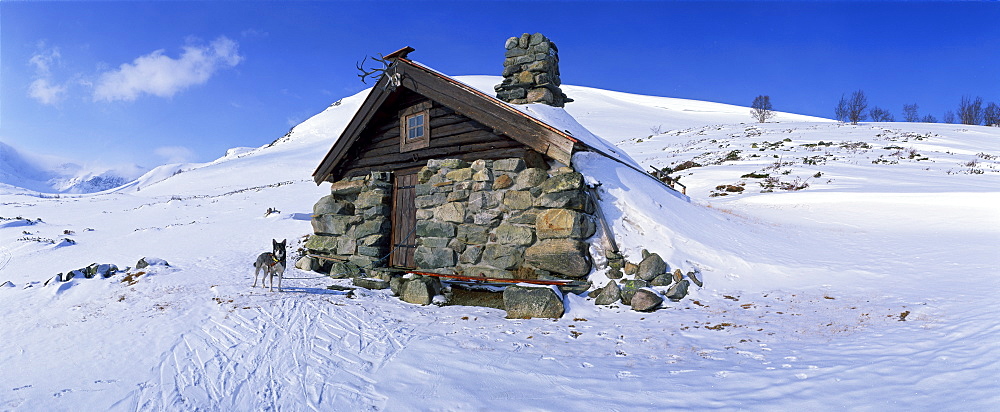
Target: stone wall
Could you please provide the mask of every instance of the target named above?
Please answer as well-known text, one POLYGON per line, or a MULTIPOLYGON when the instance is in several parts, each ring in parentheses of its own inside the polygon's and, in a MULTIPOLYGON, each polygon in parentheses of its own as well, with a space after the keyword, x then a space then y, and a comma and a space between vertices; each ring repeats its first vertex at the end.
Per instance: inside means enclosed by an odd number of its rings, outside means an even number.
MULTIPOLYGON (((314 206, 312 224, 314 233, 305 244, 305 248, 316 254, 325 255, 344 260, 357 267, 368 268, 384 266, 385 262, 382 258, 388 253, 391 240, 391 196, 392 192, 391 175, 385 172, 373 172, 368 175, 339 181, 331 184, 331 194, 320 199, 314 206)), ((330 272, 356 271, 356 268, 344 267, 334 267, 330 272)), ((328 268, 331 262, 325 262, 328 268)))
POLYGON ((432 160, 419 172, 416 189, 417 223, 417 246, 414 258, 419 269, 443 273, 500 278, 581 278, 589 274, 592 262, 585 240, 595 233, 594 204, 582 175, 568 167, 561 167, 550 170, 540 161, 529 166, 522 158, 479 160, 470 163, 458 159, 432 160))
POLYGON ((555 44, 540 33, 531 34, 525 33, 518 37, 512 37, 507 39, 503 73, 504 81, 494 87, 498 98, 504 101, 515 104, 542 103, 557 107, 563 107, 564 103, 572 101, 560 89, 561 82, 558 64, 558 50, 555 44))

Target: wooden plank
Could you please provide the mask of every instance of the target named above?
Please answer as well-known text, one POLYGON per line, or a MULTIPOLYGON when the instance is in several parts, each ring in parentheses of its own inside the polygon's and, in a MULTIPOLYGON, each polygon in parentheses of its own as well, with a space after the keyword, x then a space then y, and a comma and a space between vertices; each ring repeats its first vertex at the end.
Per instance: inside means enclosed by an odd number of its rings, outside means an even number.
MULTIPOLYGON (((480 123, 464 117, 465 121, 451 121, 457 119, 453 118, 446 119, 449 123, 442 122, 437 124, 432 120, 430 129, 431 133, 431 140, 438 138, 479 130, 489 130, 480 123)), ((369 138, 364 138, 359 139, 355 146, 371 149, 388 146, 391 144, 399 145, 399 128, 397 123, 395 127, 380 134, 373 135, 369 138)))
POLYGON ((415 194, 416 174, 396 174, 395 179, 393 199, 392 227, 390 265, 398 267, 414 267, 414 248, 408 246, 416 246, 416 238, 415 234, 416 220, 415 194))
MULTIPOLYGON (((434 110, 432 108, 430 125, 432 129, 438 127, 471 120, 467 117, 461 115, 449 110, 450 113, 443 113, 435 115, 434 110)), ((367 132, 374 136, 381 136, 387 132, 396 131, 394 135, 398 136, 399 117, 388 118, 382 123, 368 128, 367 132)))
MULTIPOLYGON (((409 161, 392 164, 388 164, 365 166, 358 167, 353 164, 349 164, 345 163, 339 173, 343 178, 363 176, 372 171, 390 171, 411 168, 420 168, 426 165, 428 159, 418 159, 409 161)), ((458 154, 448 157, 464 160, 469 162, 481 159, 495 160, 509 158, 523 158, 529 149, 523 146, 518 147, 506 148, 458 154)))
MULTIPOLYGON (((429 147, 430 149, 479 143, 507 141, 514 141, 510 139, 496 135, 484 130, 474 130, 458 134, 453 134, 438 138, 432 129, 432 136, 429 147)), ((397 141, 393 140, 384 141, 358 149, 358 154, 354 158, 356 159, 400 153, 397 141)), ((408 153, 417 153, 428 148, 406 152, 408 153)))
POLYGON ((362 157, 351 163, 351 167, 360 167, 373 166, 387 164, 394 164, 411 160, 425 160, 435 158, 449 158, 469 152, 478 152, 487 151, 493 149, 501 149, 515 147, 523 147, 522 143, 511 140, 499 141, 436 148, 426 148, 421 150, 409 152, 368 157, 362 157))

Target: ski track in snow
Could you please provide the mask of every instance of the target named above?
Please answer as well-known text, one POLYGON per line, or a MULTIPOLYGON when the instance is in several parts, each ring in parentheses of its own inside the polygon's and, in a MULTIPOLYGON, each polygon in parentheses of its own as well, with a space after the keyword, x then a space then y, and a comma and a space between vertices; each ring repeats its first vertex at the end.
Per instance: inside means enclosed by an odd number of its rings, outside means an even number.
POLYGON ((127 410, 200 409, 221 410, 328 410, 332 407, 347 410, 374 410, 386 399, 372 390, 375 373, 398 352, 403 349, 412 335, 408 327, 398 321, 378 316, 360 304, 335 304, 323 295, 278 296, 258 294, 236 303, 224 301, 219 306, 230 308, 215 315, 197 329, 181 335, 161 357, 155 380, 142 384, 113 406, 127 410))

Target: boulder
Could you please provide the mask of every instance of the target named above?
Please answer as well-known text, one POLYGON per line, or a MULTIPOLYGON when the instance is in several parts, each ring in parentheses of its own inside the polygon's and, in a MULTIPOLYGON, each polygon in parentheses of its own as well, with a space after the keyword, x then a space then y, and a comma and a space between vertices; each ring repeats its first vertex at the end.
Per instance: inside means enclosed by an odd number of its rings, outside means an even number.
POLYGON ((534 243, 535 238, 534 234, 530 228, 523 226, 517 226, 509 224, 502 224, 495 229, 496 242, 498 243, 510 245, 529 245, 534 243))
POLYGON ((703 287, 703 283, 697 276, 697 272, 693 271, 689 271, 686 276, 694 283, 699 287, 703 287))
POLYGON ((621 299, 623 303, 627 305, 631 305, 631 301, 633 297, 637 292, 639 290, 643 288, 649 287, 648 282, 640 279, 626 281, 622 288, 621 293, 621 299))
POLYGON ((662 259, 657 253, 651 253, 642 260, 635 275, 642 280, 649 281, 661 274, 665 273, 668 268, 667 264, 662 259))
POLYGON ((539 185, 548 178, 548 173, 546 170, 539 168, 529 168, 519 172, 515 180, 514 190, 520 190, 533 188, 539 185))
POLYGON ((358 216, 336 215, 324 214, 322 215, 314 215, 311 220, 312 227, 314 233, 321 234, 342 235, 346 234, 350 226, 361 222, 362 218, 358 216))
POLYGON ((409 303, 423 305, 427 305, 431 303, 435 294, 430 279, 422 278, 416 278, 406 281, 401 297, 402 300, 409 303))
POLYGON ((511 209, 519 210, 526 209, 532 206, 533 199, 530 192, 524 191, 511 190, 504 194, 503 203, 506 206, 511 209))
POLYGON ((351 181, 344 180, 333 183, 331 186, 331 194, 339 196, 357 194, 361 192, 365 185, 364 180, 355 180, 351 181))
POLYGON ((315 258, 308 256, 304 256, 296 261, 295 266, 297 268, 306 271, 313 271, 318 266, 315 258))
POLYGON ((478 182, 492 182, 494 178, 493 172, 489 169, 483 169, 485 170, 478 171, 472 176, 472 180, 478 182))
POLYGON ((578 190, 567 191, 543 194, 534 200, 533 206, 543 208, 563 208, 576 210, 590 213, 594 213, 594 204, 586 193, 578 190))
POLYGON ((530 247, 525 252, 525 261, 533 267, 573 278, 585 277, 591 271, 591 261, 586 243, 571 239, 545 239, 530 247))
POLYGON ((360 277, 352 278, 352 282, 354 286, 375 290, 386 289, 390 287, 389 282, 380 279, 360 277))
POLYGON ((390 228, 390 220, 384 217, 377 217, 370 220, 366 220, 357 226, 354 233, 354 237, 358 239, 367 236, 375 234, 387 234, 390 228))
POLYGON ((526 166, 524 160, 520 158, 509 158, 507 159, 503 159, 497 160, 493 162, 493 168, 498 171, 517 172, 524 170, 526 166))
POLYGON ((354 278, 359 277, 362 273, 361 269, 358 265, 348 262, 333 262, 330 269, 329 276, 333 278, 354 278))
POLYGON ((644 312, 654 311, 660 307, 664 299, 655 291, 648 288, 643 288, 638 290, 637 290, 632 298, 630 303, 633 310, 644 312))
POLYGON ((512 319, 539 318, 560 318, 565 310, 560 292, 551 287, 532 287, 517 285, 507 286, 503 293, 504 306, 507 312, 507 318, 512 319))
POLYGON ((353 215, 355 211, 354 203, 338 199, 338 196, 333 195, 329 195, 323 197, 314 204, 313 213, 315 215, 331 214, 338 215, 353 215))
POLYGON ((491 210, 500 205, 500 197, 504 193, 500 192, 495 193, 491 191, 478 190, 470 193, 467 210, 473 213, 487 210, 491 210))
POLYGON ((394 296, 401 296, 407 280, 399 276, 395 276, 390 279, 389 284, 390 289, 394 296))
POLYGON ((497 190, 509 188, 514 184, 514 180, 509 175, 505 174, 499 174, 494 181, 492 187, 493 190, 497 190))
POLYGON ((427 221, 417 221, 415 232, 418 238, 423 237, 439 237, 450 238, 455 236, 456 232, 456 227, 454 224, 429 220, 427 221))
POLYGON ((463 264, 475 264, 479 262, 483 252, 484 246, 480 245, 468 245, 465 249, 460 255, 459 262, 463 264))
POLYGON ((355 208, 362 209, 369 208, 387 203, 389 198, 388 194, 381 191, 382 190, 376 191, 371 191, 361 192, 354 204, 355 208))
POLYGON ((676 283, 668 289, 666 297, 672 301, 676 302, 682 299, 686 296, 688 291, 689 281, 685 279, 680 281, 676 283))
POLYGON ((473 173, 473 168, 463 168, 448 172, 445 176, 448 180, 456 181, 471 180, 473 173))
POLYGON ((488 231, 485 227, 473 224, 462 224, 457 227, 457 232, 455 237, 460 241, 466 244, 473 244, 480 245, 485 244, 488 240, 488 231))
POLYGON ((543 182, 540 187, 543 193, 553 193, 579 189, 583 186, 584 180, 582 174, 576 172, 554 175, 543 182))
POLYGON ((422 246, 418 246, 415 251, 415 263, 418 268, 425 269, 445 268, 454 267, 456 260, 455 251, 447 247, 441 248, 433 248, 422 246))
POLYGON ((569 209, 548 209, 537 215, 535 223, 537 236, 541 239, 552 238, 565 238, 569 237, 579 239, 586 239, 593 235, 596 227, 592 220, 585 214, 569 209))
POLYGON ((481 263, 485 265, 491 266, 496 268, 508 270, 513 269, 521 265, 522 261, 521 254, 518 248, 513 246, 502 244, 496 244, 492 243, 485 246, 484 252, 481 257, 481 263))
POLYGON ((629 275, 633 275, 637 273, 638 269, 638 265, 634 264, 630 262, 626 262, 624 265, 624 270, 625 274, 629 275))
POLYGON ((621 297, 621 290, 617 283, 611 280, 606 286, 598 290, 598 293, 595 299, 595 305, 610 305, 618 301, 621 297))
MULTIPOLYGON (((338 249, 339 237, 319 234, 310 235, 304 246, 305 248, 312 251, 319 251, 329 253, 335 253, 338 249)), ((145 262, 139 261, 143 263, 143 267, 137 264, 136 268, 140 269, 146 266, 145 262)))
POLYGON ((165 260, 157 258, 147 257, 143 257, 138 261, 136 265, 136 269, 141 269, 145 268, 149 266, 154 266, 158 265, 163 266, 171 266, 165 260))
POLYGON ((673 283, 673 277, 670 275, 665 273, 657 276, 650 281, 651 286, 667 286, 673 283))

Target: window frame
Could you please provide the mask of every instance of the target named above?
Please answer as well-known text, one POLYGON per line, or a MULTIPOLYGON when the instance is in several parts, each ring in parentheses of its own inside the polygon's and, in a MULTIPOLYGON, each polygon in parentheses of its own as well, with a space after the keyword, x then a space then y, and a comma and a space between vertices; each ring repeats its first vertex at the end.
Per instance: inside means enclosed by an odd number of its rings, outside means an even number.
POLYGON ((426 101, 407 108, 399 113, 400 147, 400 152, 406 152, 429 147, 429 141, 431 136, 430 121, 430 116, 429 112, 432 105, 430 101, 426 101), (418 138, 408 138, 408 126, 409 118, 424 115, 423 130, 423 135, 418 138))

